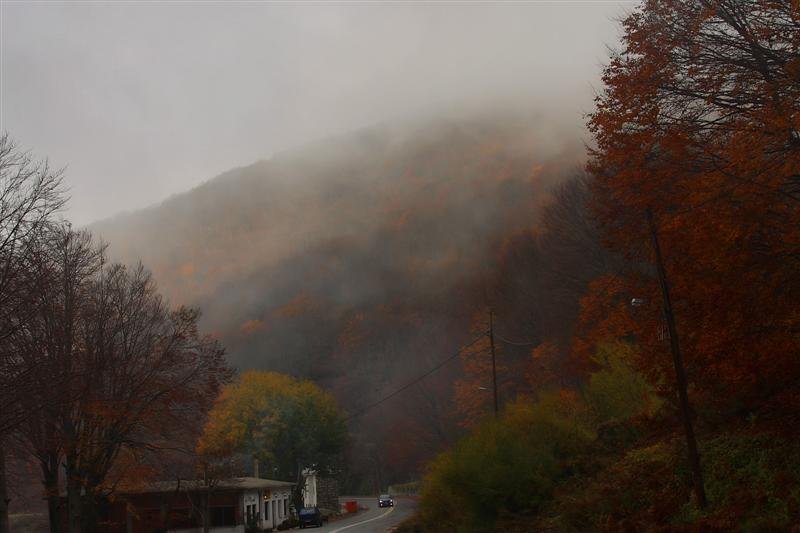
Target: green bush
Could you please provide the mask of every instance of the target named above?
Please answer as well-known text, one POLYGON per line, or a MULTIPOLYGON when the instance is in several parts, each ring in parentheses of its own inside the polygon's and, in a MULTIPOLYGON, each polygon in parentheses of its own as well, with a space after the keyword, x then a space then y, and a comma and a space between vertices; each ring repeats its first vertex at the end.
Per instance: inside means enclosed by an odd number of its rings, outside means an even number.
POLYGON ((596 361, 600 366, 579 394, 563 391, 542 394, 536 401, 521 399, 506 408, 498 420, 487 421, 435 460, 424 480, 418 520, 407 522, 405 531, 502 531, 507 532, 541 530, 573 531, 704 530, 785 531, 800 522, 800 441, 795 438, 796 416, 773 413, 770 423, 757 424, 758 420, 719 427, 710 435, 708 425, 698 424, 699 445, 708 501, 707 509, 698 509, 691 496, 691 484, 686 458, 686 444, 673 413, 663 408, 653 390, 629 364, 634 348, 625 344, 610 344, 599 349, 596 361))
POLYGON ((432 464, 423 485, 420 513, 422 524, 434 530, 473 531, 491 529, 501 516, 536 510, 551 496, 555 484, 562 478, 570 474, 572 461, 592 441, 593 435, 582 421, 582 405, 574 395, 562 392, 544 395, 538 402, 519 401, 507 407, 499 420, 486 422, 449 451, 439 456, 432 464))
POLYGON ((537 527, 568 531, 583 531, 640 530, 645 525, 664 524, 674 511, 686 502, 688 493, 686 481, 676 467, 676 453, 680 451, 679 443, 659 443, 629 450, 612 459, 597 472, 574 480, 558 489, 556 496, 539 518, 537 527))
POLYGON ((662 403, 651 386, 640 373, 635 370, 631 364, 636 348, 626 343, 617 342, 600 345, 593 361, 599 366, 599 370, 592 374, 583 390, 583 396, 595 424, 599 425, 624 421, 642 415, 652 415, 661 408, 662 403))
MULTIPOLYGON (((599 348, 595 361, 599 367, 580 394, 565 390, 541 394, 536 401, 521 399, 506 408, 499 420, 486 422, 433 462, 424 481, 420 509, 420 526, 431 530, 476 531, 500 528, 507 530, 525 530, 529 520, 551 500, 557 486, 565 480, 583 474, 596 452, 624 448, 636 441, 639 435, 631 419, 651 415, 660 408, 660 401, 645 380, 630 365, 635 348, 625 343, 610 343, 599 348)), ((643 460, 641 469, 646 470, 654 466, 643 460)), ((627 505, 624 497, 618 504, 627 505)))
POLYGON ((800 443, 781 435, 770 432, 754 433, 749 429, 740 428, 699 441, 708 506, 705 510, 698 509, 691 498, 684 440, 677 435, 671 440, 628 450, 618 457, 610 459, 604 467, 590 476, 573 480, 557 488, 554 498, 538 518, 535 528, 571 531, 585 531, 646 530, 660 524, 678 530, 692 530, 785 531, 800 522, 800 443))
POLYGON ((753 433, 748 430, 733 434, 724 434, 700 443, 704 469, 706 490, 711 507, 707 521, 721 524, 734 523, 742 529, 750 531, 783 530, 800 521, 800 442, 770 433, 753 433))

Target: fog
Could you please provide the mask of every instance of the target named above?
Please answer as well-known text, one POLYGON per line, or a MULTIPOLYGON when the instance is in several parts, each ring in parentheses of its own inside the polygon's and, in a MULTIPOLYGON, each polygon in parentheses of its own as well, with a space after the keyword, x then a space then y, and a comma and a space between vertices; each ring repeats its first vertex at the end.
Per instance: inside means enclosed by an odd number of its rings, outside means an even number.
POLYGON ((2 3, 0 129, 7 130, 22 146, 49 157, 54 166, 66 166, 71 199, 66 215, 78 225, 148 205, 195 186, 229 168, 245 165, 303 143, 380 122, 466 108, 503 105, 545 109, 579 132, 583 113, 589 110, 608 44, 617 42, 617 18, 626 8, 622 2, 553 2, 493 4, 351 3, 149 3, 2 3))

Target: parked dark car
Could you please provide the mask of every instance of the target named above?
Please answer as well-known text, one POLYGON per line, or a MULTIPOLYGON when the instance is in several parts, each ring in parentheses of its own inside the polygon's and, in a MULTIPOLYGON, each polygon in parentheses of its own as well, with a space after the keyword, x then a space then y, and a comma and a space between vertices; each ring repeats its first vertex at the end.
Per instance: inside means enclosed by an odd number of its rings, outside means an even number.
POLYGON ((313 525, 320 527, 323 525, 323 517, 318 507, 308 507, 306 508, 301 508, 298 514, 298 519, 300 528, 305 528, 306 526, 313 525))
POLYGON ((379 507, 393 507, 394 505, 393 498, 389 495, 384 494, 386 495, 380 495, 379 498, 379 507))

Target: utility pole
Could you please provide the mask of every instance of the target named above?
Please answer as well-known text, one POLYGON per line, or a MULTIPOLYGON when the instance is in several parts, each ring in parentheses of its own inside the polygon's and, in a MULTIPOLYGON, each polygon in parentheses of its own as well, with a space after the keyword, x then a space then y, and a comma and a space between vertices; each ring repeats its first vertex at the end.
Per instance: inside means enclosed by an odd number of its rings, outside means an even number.
POLYGON ((671 350, 676 376, 681 415, 687 442, 688 456, 694 489, 697 499, 698 506, 702 509, 706 507, 707 502, 705 493, 700 460, 696 439, 691 418, 691 410, 688 397, 687 383, 671 301, 669 287, 660 247, 652 210, 647 208, 646 213, 654 250, 659 281, 661 288, 664 306, 664 313, 668 328, 671 350))
POLYGON ((494 338, 493 327, 493 311, 490 307, 489 314, 489 327, 488 334, 490 342, 490 347, 492 363, 493 396, 495 418, 497 418, 499 412, 496 365, 496 358, 494 338))

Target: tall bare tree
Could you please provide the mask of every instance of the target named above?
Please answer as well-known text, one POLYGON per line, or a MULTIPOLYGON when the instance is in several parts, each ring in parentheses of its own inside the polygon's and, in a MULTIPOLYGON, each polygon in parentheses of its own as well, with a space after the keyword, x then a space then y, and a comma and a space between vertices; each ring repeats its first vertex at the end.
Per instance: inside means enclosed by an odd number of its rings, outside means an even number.
MULTIPOLYGON (((32 312, 27 313, 7 339, 8 348, 31 373, 31 384, 21 406, 44 405, 19 428, 18 435, 39 461, 49 500, 51 531, 58 531, 58 495, 60 465, 64 465, 70 532, 95 530, 98 520, 97 503, 121 481, 111 474, 123 450, 149 452, 165 448, 177 433, 202 426, 201 417, 216 396, 220 384, 230 377, 223 350, 215 340, 200 335, 197 327, 198 311, 185 308, 172 309, 162 300, 149 273, 140 265, 132 268, 106 262, 104 246, 95 244, 89 232, 75 232, 67 225, 47 228, 32 247, 21 279, 30 296, 32 312)), ((144 454, 127 454, 140 459, 144 454)))
POLYGON ((197 324, 199 311, 187 308, 170 309, 158 293, 150 274, 140 265, 131 269, 121 265, 110 265, 94 282, 79 335, 83 350, 84 388, 79 395, 68 441, 75 444, 66 454, 67 475, 86 496, 83 509, 86 515, 77 531, 92 531, 97 521, 94 513, 96 500, 115 488, 107 478, 122 448, 154 451, 175 439, 175 434, 199 428, 200 424, 193 415, 209 410, 221 386, 230 376, 224 357, 224 351, 216 340, 199 335, 197 324))
POLYGON ((14 318, 15 327, 11 329, 5 341, 6 352, 13 355, 19 368, 27 374, 27 392, 16 402, 20 409, 29 414, 14 436, 30 451, 40 466, 47 500, 51 531, 59 531, 58 513, 60 472, 65 453, 65 424, 69 421, 83 378, 76 332, 80 317, 84 315, 92 278, 100 271, 103 260, 103 249, 94 246, 87 232, 76 233, 66 225, 41 228, 29 242, 17 283, 27 295, 29 311, 14 318))
MULTIPOLYGON (((27 309, 24 303, 24 293, 20 293, 15 286, 20 269, 20 259, 32 234, 50 219, 51 215, 62 207, 66 199, 62 185, 62 171, 50 169, 47 161, 35 161, 29 153, 20 150, 6 132, 0 135, 0 342, 6 337, 14 326, 14 317, 27 309)), ((17 360, 0 346, 0 533, 8 532, 8 497, 6 489, 5 463, 7 446, 2 445, 9 431, 24 419, 24 412, 19 409, 18 400, 25 391, 28 374, 17 365, 17 360)))

